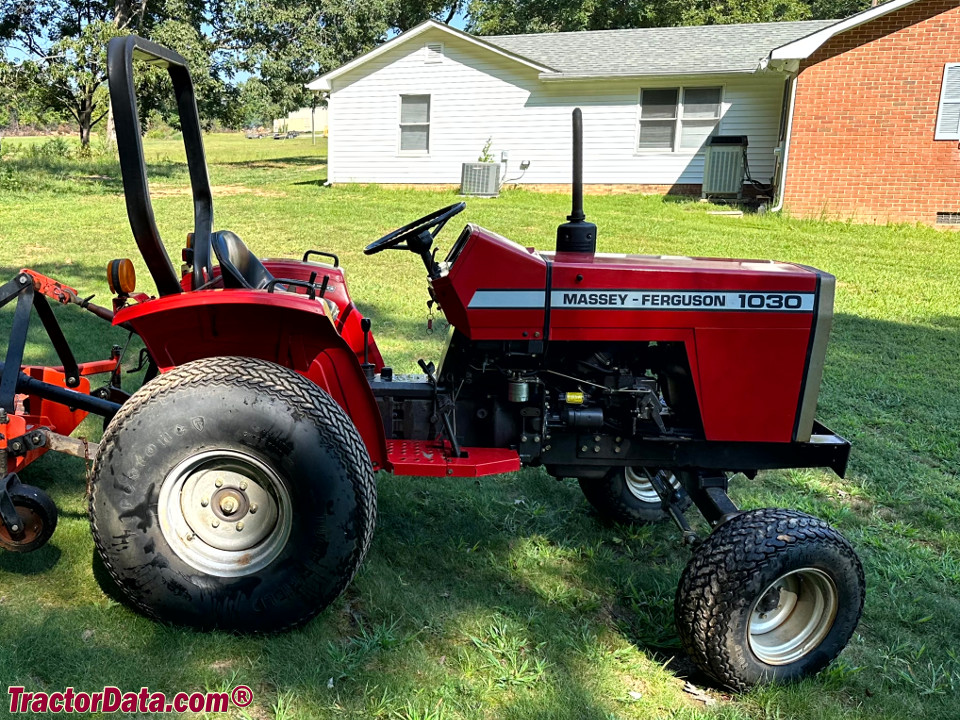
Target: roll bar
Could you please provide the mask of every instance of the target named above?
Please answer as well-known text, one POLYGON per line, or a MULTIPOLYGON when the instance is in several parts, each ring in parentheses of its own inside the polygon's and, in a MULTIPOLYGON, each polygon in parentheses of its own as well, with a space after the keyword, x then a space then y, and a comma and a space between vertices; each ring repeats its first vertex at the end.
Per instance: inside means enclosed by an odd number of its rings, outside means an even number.
POLYGON ((109 93, 113 108, 121 171, 129 221, 137 244, 161 296, 181 293, 180 280, 162 243, 152 208, 141 136, 133 69, 133 59, 143 59, 151 65, 166 68, 172 80, 187 160, 194 204, 193 287, 198 288, 212 276, 211 235, 213 220, 213 205, 194 88, 186 60, 175 52, 137 36, 111 38, 107 52, 109 93))

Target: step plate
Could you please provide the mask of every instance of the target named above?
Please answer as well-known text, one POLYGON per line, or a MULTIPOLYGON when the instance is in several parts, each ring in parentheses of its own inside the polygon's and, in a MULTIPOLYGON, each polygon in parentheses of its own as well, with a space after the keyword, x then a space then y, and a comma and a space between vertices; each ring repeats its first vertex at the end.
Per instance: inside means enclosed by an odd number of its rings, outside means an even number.
POLYGON ((518 471, 521 466, 519 457, 515 450, 504 449, 465 447, 461 449, 464 457, 456 458, 450 457, 451 450, 449 444, 432 441, 387 440, 388 460, 393 469, 393 474, 401 476, 454 477, 477 477, 518 471))

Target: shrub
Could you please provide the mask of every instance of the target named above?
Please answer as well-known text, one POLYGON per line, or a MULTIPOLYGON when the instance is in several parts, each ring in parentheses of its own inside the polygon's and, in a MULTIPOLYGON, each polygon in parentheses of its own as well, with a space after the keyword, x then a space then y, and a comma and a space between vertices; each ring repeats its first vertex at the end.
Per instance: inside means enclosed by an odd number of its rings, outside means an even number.
POLYGON ((71 143, 63 137, 53 137, 39 143, 29 145, 26 149, 26 153, 29 157, 37 159, 68 159, 74 156, 75 153, 71 143))
POLYGON ((7 191, 20 191, 23 187, 23 181, 21 175, 17 170, 10 166, 0 164, 0 190, 7 191))

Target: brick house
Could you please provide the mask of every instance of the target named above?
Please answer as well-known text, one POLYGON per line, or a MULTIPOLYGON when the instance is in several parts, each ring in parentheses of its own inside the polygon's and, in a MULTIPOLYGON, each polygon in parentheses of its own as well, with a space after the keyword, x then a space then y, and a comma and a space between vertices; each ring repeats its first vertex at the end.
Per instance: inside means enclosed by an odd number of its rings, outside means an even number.
POLYGON ((874 222, 899 221, 960 225, 960 2, 945 0, 894 0, 866 11, 771 52, 770 67, 779 67, 792 74, 792 112, 785 128, 785 182, 782 192, 784 206, 792 215, 838 217, 874 222))

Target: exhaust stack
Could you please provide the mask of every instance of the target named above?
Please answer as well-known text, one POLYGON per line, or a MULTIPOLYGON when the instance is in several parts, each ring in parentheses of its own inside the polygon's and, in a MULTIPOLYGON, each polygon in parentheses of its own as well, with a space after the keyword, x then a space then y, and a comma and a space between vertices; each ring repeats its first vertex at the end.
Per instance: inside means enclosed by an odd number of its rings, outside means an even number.
POLYGON ((583 178, 582 115, 580 108, 573 110, 573 167, 572 190, 572 211, 568 218, 568 222, 558 226, 556 252, 596 253, 597 227, 592 223, 586 222, 583 207, 583 178))

